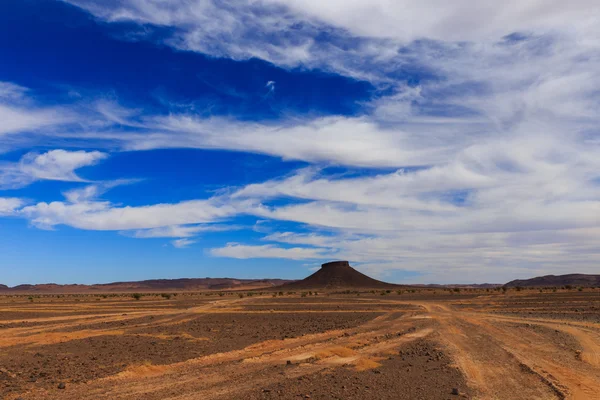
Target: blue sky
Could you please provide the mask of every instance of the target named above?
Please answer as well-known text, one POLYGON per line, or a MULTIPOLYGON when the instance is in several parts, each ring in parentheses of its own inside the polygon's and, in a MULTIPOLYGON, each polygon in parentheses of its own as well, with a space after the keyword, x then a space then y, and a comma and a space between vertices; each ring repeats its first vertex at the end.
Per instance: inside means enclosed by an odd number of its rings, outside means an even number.
POLYGON ((403 283, 497 282, 549 273, 597 272, 600 256, 600 112, 600 18, 594 1, 561 2, 529 0, 516 2, 472 1, 364 1, 262 0, 257 2, 197 0, 65 0, 5 1, 0 6, 0 283, 87 283, 176 277, 302 278, 325 260, 347 259, 360 270, 382 279, 403 283))

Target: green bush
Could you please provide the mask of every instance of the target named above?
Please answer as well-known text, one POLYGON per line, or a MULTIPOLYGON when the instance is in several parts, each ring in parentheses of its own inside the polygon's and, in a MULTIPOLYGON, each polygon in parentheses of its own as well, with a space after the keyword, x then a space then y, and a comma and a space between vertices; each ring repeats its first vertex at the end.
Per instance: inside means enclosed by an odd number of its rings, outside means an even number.
POLYGON ((132 293, 132 297, 136 300, 140 300, 142 297, 142 295, 138 293, 134 293, 133 295, 132 293))

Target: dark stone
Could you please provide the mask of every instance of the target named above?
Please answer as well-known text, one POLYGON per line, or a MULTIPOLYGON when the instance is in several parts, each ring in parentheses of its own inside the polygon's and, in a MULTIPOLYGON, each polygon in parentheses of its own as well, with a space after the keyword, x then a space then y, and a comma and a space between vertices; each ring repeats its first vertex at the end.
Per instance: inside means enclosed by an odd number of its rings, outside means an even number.
POLYGON ((66 384, 64 382, 60 382, 58 386, 58 389, 66 389, 66 384))
POLYGON ((452 395, 459 395, 460 393, 459 389, 457 388, 453 388, 452 391, 452 395))

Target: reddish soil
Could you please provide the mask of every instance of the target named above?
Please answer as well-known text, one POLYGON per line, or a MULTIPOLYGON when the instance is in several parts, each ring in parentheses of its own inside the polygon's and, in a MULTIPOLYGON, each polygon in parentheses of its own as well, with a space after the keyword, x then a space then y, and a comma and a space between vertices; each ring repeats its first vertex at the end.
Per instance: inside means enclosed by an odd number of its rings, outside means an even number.
POLYGON ((137 302, 130 296, 40 296, 31 300, 26 296, 0 297, 0 397, 4 400, 27 399, 126 399, 130 400, 351 398, 372 399, 595 399, 600 391, 600 322, 598 310, 600 290, 543 292, 533 291, 465 291, 458 293, 423 289, 413 292, 380 291, 307 294, 293 293, 273 297, 272 293, 250 296, 181 293, 171 299, 147 295, 137 302))

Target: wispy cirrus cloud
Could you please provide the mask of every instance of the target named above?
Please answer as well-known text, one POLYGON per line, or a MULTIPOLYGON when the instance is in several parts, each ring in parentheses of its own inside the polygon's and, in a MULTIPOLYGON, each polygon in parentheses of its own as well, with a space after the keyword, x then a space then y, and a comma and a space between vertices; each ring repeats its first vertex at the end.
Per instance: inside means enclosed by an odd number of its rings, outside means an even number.
POLYGON ((183 239, 177 239, 172 241, 172 245, 177 248, 185 248, 197 242, 197 241, 185 238, 181 238, 183 239))
POLYGON ((243 259, 254 258, 276 258, 297 260, 316 259, 325 259, 332 256, 331 252, 325 249, 308 248, 298 247, 286 248, 273 245, 246 245, 235 243, 228 243, 225 247, 217 248, 211 250, 211 254, 215 256, 243 259))
POLYGON ((240 229, 243 228, 237 225, 219 224, 202 224, 200 225, 172 225, 156 228, 137 230, 132 232, 124 231, 123 234, 137 238, 190 238, 204 232, 221 232, 240 229))

